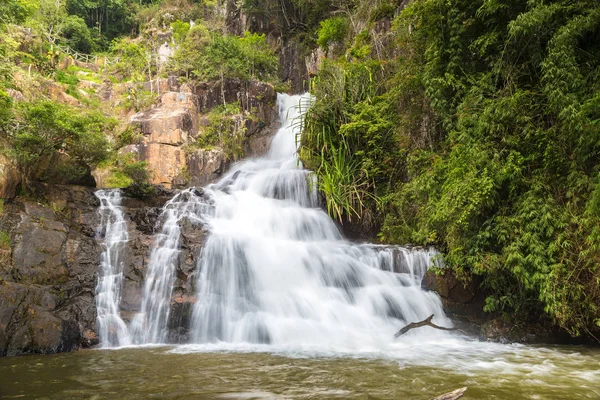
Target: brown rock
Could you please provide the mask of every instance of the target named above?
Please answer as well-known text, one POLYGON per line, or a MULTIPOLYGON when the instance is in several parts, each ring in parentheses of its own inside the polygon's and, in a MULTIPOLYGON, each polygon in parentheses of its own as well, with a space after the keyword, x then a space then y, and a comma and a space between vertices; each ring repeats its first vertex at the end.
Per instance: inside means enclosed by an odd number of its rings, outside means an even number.
POLYGON ((203 186, 211 182, 214 182, 221 174, 225 168, 227 163, 226 156, 224 152, 218 149, 213 149, 207 150, 203 149, 199 149, 188 155, 187 162, 187 166, 190 177, 189 185, 199 186, 203 186))
POLYGON ((185 152, 181 148, 165 144, 155 143, 144 144, 132 145, 127 146, 121 149, 120 153, 131 153, 135 155, 138 160, 146 161, 148 169, 152 172, 150 182, 156 185, 162 185, 167 188, 171 188, 173 183, 173 179, 182 173, 187 163, 185 152))
POLYGON ((176 109, 170 109, 156 108, 151 110, 136 114, 131 118, 131 122, 139 126, 142 134, 146 135, 145 142, 155 144, 153 143, 176 145, 180 145, 187 142, 189 134, 194 128, 193 118, 188 110, 184 108, 176 109))
POLYGON ((18 186, 21 181, 21 176, 17 168, 15 163, 6 156, 0 153, 0 199, 10 199, 15 197, 18 186))

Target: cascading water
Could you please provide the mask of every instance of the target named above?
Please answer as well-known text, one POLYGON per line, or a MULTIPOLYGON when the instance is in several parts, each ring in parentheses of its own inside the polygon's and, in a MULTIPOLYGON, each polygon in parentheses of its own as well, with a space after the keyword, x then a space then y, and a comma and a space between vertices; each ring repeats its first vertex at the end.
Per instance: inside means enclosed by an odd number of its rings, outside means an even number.
POLYGON ((117 190, 99 190, 95 194, 100 201, 99 213, 101 217, 101 221, 97 235, 104 238, 100 263, 101 271, 96 289, 97 320, 101 344, 106 347, 129 345, 131 341, 126 323, 121 319, 119 311, 123 278, 123 263, 122 254, 128 239, 127 225, 120 207, 121 201, 121 193, 117 190))
POLYGON ((344 240, 333 221, 319 208, 312 174, 300 167, 297 158, 297 118, 302 117, 298 105, 310 101, 307 96, 279 95, 278 99, 282 127, 274 137, 267 157, 239 162, 217 183, 209 186, 203 191, 212 201, 211 211, 204 216, 210 232, 198 263, 197 298, 192 319, 192 338, 195 343, 263 343, 273 345, 349 349, 369 343, 376 345, 390 341, 394 332, 406 322, 421 320, 434 313, 438 324, 447 325, 451 322, 445 318, 439 298, 433 293, 423 291, 420 286, 421 279, 431 262, 432 252, 371 245, 356 245, 344 240))
POLYGON ((132 322, 131 330, 135 343, 164 343, 167 338, 167 323, 169 318, 172 289, 175 278, 175 267, 180 251, 180 240, 181 232, 180 223, 185 217, 194 222, 201 223, 200 216, 206 212, 207 206, 197 194, 196 190, 192 188, 178 194, 165 205, 161 217, 163 221, 162 231, 158 235, 152 251, 144 285, 141 311, 132 322))

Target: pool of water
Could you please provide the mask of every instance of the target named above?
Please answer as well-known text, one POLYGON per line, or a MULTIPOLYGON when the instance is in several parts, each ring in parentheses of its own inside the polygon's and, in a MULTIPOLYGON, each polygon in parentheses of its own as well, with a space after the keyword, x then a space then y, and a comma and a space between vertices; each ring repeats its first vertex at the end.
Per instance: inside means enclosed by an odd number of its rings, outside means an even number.
POLYGON ((12 357, 0 359, 0 399, 39 399, 426 399, 465 386, 469 387, 465 399, 600 399, 600 349, 580 347, 542 347, 483 343, 455 338, 442 337, 424 343, 415 335, 384 349, 361 349, 347 354, 334 349, 285 348, 251 345, 198 345, 167 347, 137 347, 106 350, 89 350, 57 355, 12 357))

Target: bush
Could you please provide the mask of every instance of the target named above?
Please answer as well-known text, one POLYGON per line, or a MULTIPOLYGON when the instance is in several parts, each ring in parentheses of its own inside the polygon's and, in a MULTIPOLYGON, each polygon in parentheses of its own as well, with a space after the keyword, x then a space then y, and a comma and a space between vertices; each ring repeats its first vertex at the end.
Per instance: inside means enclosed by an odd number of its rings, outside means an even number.
POLYGON ((198 78, 206 80, 218 79, 225 77, 246 79, 255 78, 262 80, 276 80, 277 64, 277 58, 266 42, 264 35, 246 33, 243 37, 215 34, 198 61, 194 74, 198 78))
POLYGON ((153 196, 155 192, 155 187, 149 183, 150 177, 150 173, 147 168, 147 163, 143 161, 136 161, 131 158, 127 158, 121 167, 122 173, 130 179, 132 183, 126 187, 128 195, 138 198, 145 198, 153 196))
POLYGON ((4 91, 0 90, 0 138, 5 138, 9 135, 10 129, 12 125, 13 115, 13 103, 12 98, 5 93, 4 91))
POLYGON ((82 114, 80 110, 76 111, 69 107, 49 101, 38 101, 33 103, 21 103, 18 109, 20 123, 12 138, 15 154, 20 168, 26 179, 31 180, 49 180, 61 178, 61 171, 56 171, 56 167, 63 168, 66 175, 66 181, 81 179, 91 168, 107 158, 109 150, 109 144, 105 133, 113 128, 116 123, 98 112, 91 112, 82 114))
POLYGON ((177 20, 171 24, 171 26, 173 33, 173 38, 177 44, 178 44, 182 43, 190 29, 190 24, 186 22, 184 22, 177 20))
POLYGON ((84 53, 92 53, 96 48, 96 42, 90 30, 86 24, 83 18, 75 15, 70 15, 63 25, 63 35, 68 45, 75 50, 84 53))
POLYGON ((79 83, 79 78, 76 76, 68 73, 63 70, 56 70, 54 77, 56 81, 69 85, 75 85, 79 83))
POLYGON ((234 117, 240 113, 239 103, 231 103, 216 107, 209 112, 209 123, 197 140, 192 146, 205 149, 210 149, 214 147, 221 147, 230 160, 238 160, 244 155, 245 135, 245 126, 240 124, 240 121, 234 117))
POLYGON ((127 77, 133 81, 145 81, 148 77, 148 68, 152 68, 148 64, 148 60, 149 52, 141 44, 134 42, 126 38, 112 41, 110 49, 112 55, 119 58, 119 62, 107 68, 107 72, 113 75, 119 75, 122 77, 127 77))
POLYGON ((317 43, 321 48, 326 49, 328 48, 330 44, 343 41, 348 31, 348 22, 346 18, 340 16, 336 17, 332 17, 320 22, 320 27, 317 31, 317 43))
POLYGON ((35 10, 35 4, 29 1, 25 0, 1 0, 0 5, 0 25, 12 23, 13 24, 19 24, 25 21, 28 16, 32 14, 35 10))
POLYGON ((211 33, 205 26, 198 24, 190 29, 182 43, 177 50, 169 65, 170 70, 189 77, 190 74, 201 80, 214 80, 224 78, 255 79, 270 81, 277 81, 278 59, 267 43, 265 36, 246 32, 243 37, 222 34, 215 32, 211 33))

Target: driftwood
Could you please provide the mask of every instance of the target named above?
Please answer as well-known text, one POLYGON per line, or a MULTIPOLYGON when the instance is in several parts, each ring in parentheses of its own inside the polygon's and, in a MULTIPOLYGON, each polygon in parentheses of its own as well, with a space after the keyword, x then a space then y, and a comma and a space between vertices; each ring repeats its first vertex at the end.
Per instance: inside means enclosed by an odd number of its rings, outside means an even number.
POLYGON ((421 322, 412 322, 401 329, 393 337, 397 338, 412 329, 417 328, 424 326, 428 326, 432 327, 436 329, 448 331, 454 331, 458 328, 448 328, 437 325, 431 322, 431 321, 434 316, 433 314, 421 322))
POLYGON ((454 391, 438 396, 432 399, 433 400, 455 400, 459 399, 463 397, 467 389, 467 387, 463 387, 454 391))

